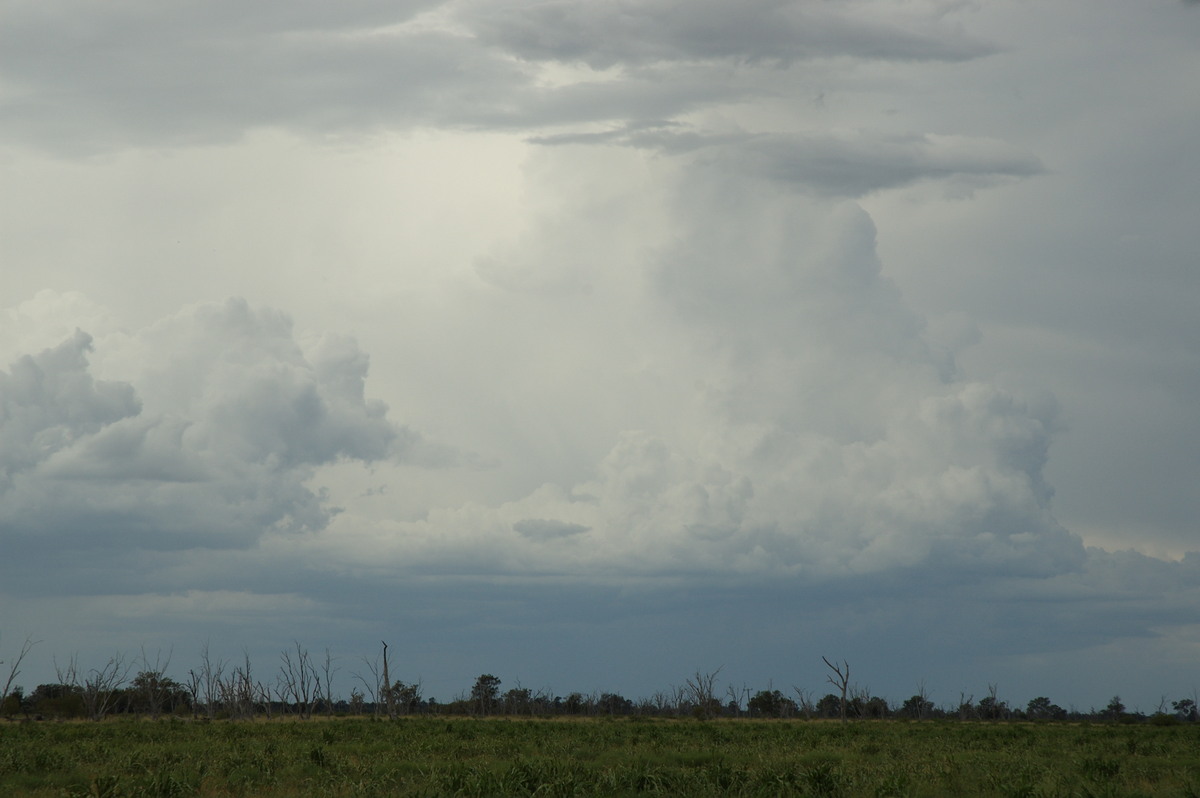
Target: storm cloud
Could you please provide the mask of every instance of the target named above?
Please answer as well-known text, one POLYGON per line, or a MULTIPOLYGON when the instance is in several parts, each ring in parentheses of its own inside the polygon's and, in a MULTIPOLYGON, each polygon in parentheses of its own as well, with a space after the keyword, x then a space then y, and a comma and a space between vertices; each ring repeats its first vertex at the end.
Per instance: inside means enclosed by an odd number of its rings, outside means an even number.
POLYGON ((405 672, 447 699, 483 671, 564 689, 648 693, 708 665, 746 683, 822 684, 820 654, 849 658, 876 691, 897 699, 927 678, 940 702, 998 681, 1015 696, 1098 703, 1118 691, 1132 704, 1191 689, 1197 622, 1197 272, 1196 52, 1200 20, 1188 3, 1044 3, 1033 26, 1026 7, 1006 3, 603 0, 588 2, 121 3, 118 7, 57 0, 0 8, 0 587, 6 638, 27 628, 46 641, 43 674, 51 656, 198 643, 270 655, 301 636, 354 660, 382 638, 407 641, 405 672))

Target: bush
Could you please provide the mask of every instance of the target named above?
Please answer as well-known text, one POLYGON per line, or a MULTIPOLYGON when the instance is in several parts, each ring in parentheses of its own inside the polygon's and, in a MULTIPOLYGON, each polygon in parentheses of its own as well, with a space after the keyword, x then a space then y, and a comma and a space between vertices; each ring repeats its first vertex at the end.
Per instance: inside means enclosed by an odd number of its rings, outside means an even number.
POLYGON ((1157 713, 1149 719, 1150 724, 1156 726, 1170 726, 1181 725, 1183 721, 1176 715, 1164 713, 1157 713))

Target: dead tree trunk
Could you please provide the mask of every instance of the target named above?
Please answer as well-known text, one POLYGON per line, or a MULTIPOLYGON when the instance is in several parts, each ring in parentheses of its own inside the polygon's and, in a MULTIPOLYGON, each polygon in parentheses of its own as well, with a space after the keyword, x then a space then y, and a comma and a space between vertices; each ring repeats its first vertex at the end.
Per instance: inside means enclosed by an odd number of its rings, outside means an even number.
POLYGON ((392 684, 390 678, 388 660, 388 646, 385 641, 381 641, 383 646, 383 686, 382 690, 388 718, 395 719, 395 711, 392 684))
MULTIPOLYGON (((26 637, 25 641, 20 649, 16 654, 10 665, 7 677, 0 691, 0 708, 2 708, 10 693, 14 682, 19 673, 22 662, 28 654, 31 648, 39 642, 34 640, 30 637, 26 637)), ((0 664, 4 664, 1 660, 0 664)))
POLYGON ((826 677, 829 682, 840 690, 841 696, 839 709, 841 722, 845 723, 847 719, 847 697, 849 685, 850 668, 847 661, 843 660, 840 666, 830 662, 827 658, 822 656, 823 661, 834 673, 826 677))

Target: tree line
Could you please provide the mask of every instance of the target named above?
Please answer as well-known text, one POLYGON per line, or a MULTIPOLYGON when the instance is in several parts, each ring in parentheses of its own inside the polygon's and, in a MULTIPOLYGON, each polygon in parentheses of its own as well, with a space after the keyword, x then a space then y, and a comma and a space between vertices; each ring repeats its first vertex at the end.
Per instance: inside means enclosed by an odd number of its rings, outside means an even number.
POLYGON ((17 683, 22 664, 37 642, 28 637, 19 650, 0 662, 0 716, 10 719, 56 719, 85 718, 98 721, 110 715, 168 716, 213 719, 252 719, 257 717, 333 715, 397 718, 405 715, 518 716, 621 716, 769 718, 861 720, 880 719, 987 721, 1093 721, 1167 724, 1200 722, 1196 695, 1170 701, 1164 696, 1153 713, 1130 712, 1117 695, 1102 709, 1065 709, 1042 695, 1020 707, 1000 698, 994 683, 980 699, 962 692, 950 704, 936 705, 922 681, 912 696, 896 704, 851 681, 849 662, 824 659, 832 691, 818 697, 817 692, 797 686, 786 692, 768 685, 764 690, 719 683, 720 670, 696 672, 679 685, 636 699, 605 692, 557 694, 519 684, 505 689, 501 679, 490 673, 481 674, 469 688, 445 703, 424 694, 421 683, 393 679, 386 641, 377 656, 357 662, 349 697, 334 695, 334 681, 342 667, 328 649, 316 657, 298 642, 281 652, 275 668, 264 672, 255 667, 247 653, 238 661, 215 657, 202 644, 197 663, 178 679, 168 675, 172 652, 149 654, 143 649, 136 658, 118 654, 93 668, 81 667, 76 656, 55 664, 56 681, 27 690, 17 683))

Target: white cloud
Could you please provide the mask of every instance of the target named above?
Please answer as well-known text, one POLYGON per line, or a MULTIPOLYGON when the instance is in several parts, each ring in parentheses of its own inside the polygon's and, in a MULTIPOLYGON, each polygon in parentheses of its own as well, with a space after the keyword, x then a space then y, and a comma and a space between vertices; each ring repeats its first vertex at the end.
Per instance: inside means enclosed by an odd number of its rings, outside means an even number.
POLYGON ((341 461, 406 460, 423 449, 418 435, 387 420, 385 405, 364 398, 367 359, 349 339, 326 337, 302 350, 287 316, 232 300, 220 306, 195 306, 136 334, 115 333, 105 339, 96 358, 128 380, 95 380, 87 358, 93 341, 82 331, 55 348, 18 359, 0 378, 0 435, 4 442, 4 499, 0 526, 18 549, 66 553, 78 549, 115 553, 132 548, 251 547, 268 530, 314 530, 323 528, 334 509, 304 483, 319 465, 341 461))

